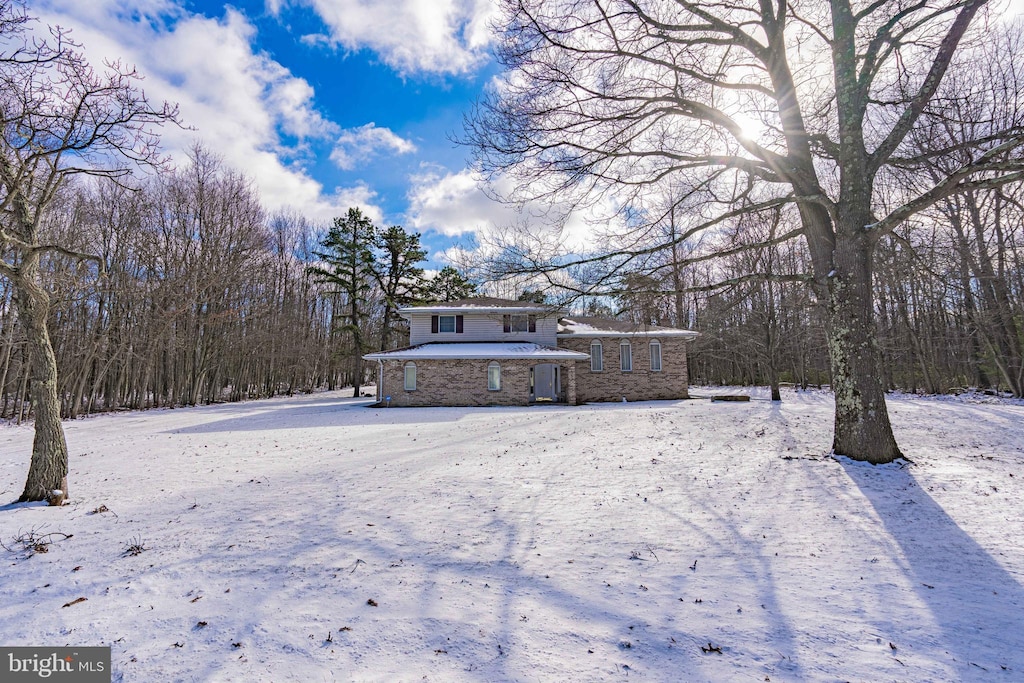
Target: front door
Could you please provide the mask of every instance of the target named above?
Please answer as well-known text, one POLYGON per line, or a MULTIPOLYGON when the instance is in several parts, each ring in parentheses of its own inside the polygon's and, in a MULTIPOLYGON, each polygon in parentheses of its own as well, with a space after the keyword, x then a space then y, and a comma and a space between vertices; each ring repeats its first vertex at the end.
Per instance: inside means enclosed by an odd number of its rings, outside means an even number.
POLYGON ((560 393, 560 367, 555 364, 540 364, 533 367, 531 371, 531 399, 537 402, 549 402, 558 401, 560 393))

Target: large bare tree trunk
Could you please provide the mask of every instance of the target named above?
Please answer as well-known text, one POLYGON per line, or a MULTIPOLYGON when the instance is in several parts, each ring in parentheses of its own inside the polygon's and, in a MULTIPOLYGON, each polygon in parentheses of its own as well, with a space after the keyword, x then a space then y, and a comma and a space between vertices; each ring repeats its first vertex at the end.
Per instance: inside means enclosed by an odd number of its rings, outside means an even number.
POLYGON ((21 276, 16 283, 19 316, 29 345, 32 362, 31 389, 34 414, 34 439, 30 466, 25 488, 18 502, 46 500, 54 489, 61 489, 67 496, 68 452, 60 416, 60 400, 58 392, 57 365, 47 327, 50 300, 46 292, 34 279, 38 266, 38 254, 31 254, 22 265, 21 276), (27 268, 29 259, 36 261, 27 268))
POLYGON ((835 398, 834 453, 877 464, 890 462, 902 456, 894 438, 886 406, 880 370, 881 360, 874 328, 872 293, 871 253, 866 236, 848 236, 848 232, 840 230, 834 254, 834 269, 829 280, 828 309, 828 347, 832 372, 832 385, 835 398))

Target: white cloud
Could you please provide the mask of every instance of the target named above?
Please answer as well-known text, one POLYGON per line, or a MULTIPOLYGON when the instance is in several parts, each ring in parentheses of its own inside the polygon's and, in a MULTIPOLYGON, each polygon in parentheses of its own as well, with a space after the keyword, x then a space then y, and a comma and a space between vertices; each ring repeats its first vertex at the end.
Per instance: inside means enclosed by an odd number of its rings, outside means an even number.
MULTIPOLYGON (((364 183, 360 183, 353 187, 347 188, 337 188, 332 196, 332 206, 346 209, 350 207, 356 207, 361 209, 363 214, 379 225, 383 222, 383 213, 380 207, 373 203, 377 193, 364 183)), ((336 212, 331 217, 344 214, 336 212)))
MULTIPOLYGON (((413 178, 409 196, 410 201, 407 224, 419 231, 433 230, 448 236, 458 236, 472 233, 484 244, 504 235, 527 229, 536 236, 546 235, 573 250, 585 250, 593 246, 599 234, 620 229, 623 220, 621 212, 611 197, 585 209, 570 211, 565 206, 537 201, 519 205, 503 203, 489 197, 480 178, 470 170, 465 169, 457 173, 428 171, 413 178)), ((500 179, 492 188, 500 197, 511 194, 511 183, 500 179)))
POLYGON ((372 122, 357 128, 344 130, 338 138, 330 157, 340 169, 349 170, 355 167, 358 162, 365 161, 375 156, 381 151, 388 151, 398 154, 405 154, 415 152, 417 147, 410 141, 399 136, 386 127, 379 128, 372 122))
MULTIPOLYGON (((330 43, 352 51, 369 49, 377 53, 384 62, 403 75, 423 72, 459 74, 471 71, 486 61, 486 49, 491 39, 489 23, 495 14, 495 3, 489 0, 320 0, 294 0, 290 3, 310 6, 320 17, 328 29, 330 43)), ((308 43, 322 42, 323 36, 312 35, 304 38, 308 43)), ((272 11, 279 11, 283 3, 277 0, 267 7, 272 11)))
POLYGON ((478 178, 468 169, 455 174, 430 171, 414 177, 408 198, 410 202, 408 222, 414 229, 422 231, 430 229, 448 236, 455 236, 486 231, 493 226, 514 223, 517 219, 517 212, 509 206, 497 202, 486 196, 482 189, 478 178))
POLYGON ((328 140, 340 132, 337 125, 323 117, 315 107, 313 87, 265 54, 252 49, 257 30, 241 13, 228 8, 220 21, 189 13, 167 0, 140 0, 128 12, 118 0, 41 0, 32 7, 44 22, 72 28, 74 38, 84 44, 91 64, 98 65, 113 58, 136 66, 145 77, 144 87, 151 100, 179 102, 182 121, 195 130, 167 126, 162 130, 163 148, 180 162, 197 138, 228 163, 253 178, 267 209, 292 208, 314 219, 327 219, 344 211, 352 203, 379 217, 380 209, 372 205, 373 192, 363 186, 328 191, 297 162, 308 155, 311 140, 328 140))

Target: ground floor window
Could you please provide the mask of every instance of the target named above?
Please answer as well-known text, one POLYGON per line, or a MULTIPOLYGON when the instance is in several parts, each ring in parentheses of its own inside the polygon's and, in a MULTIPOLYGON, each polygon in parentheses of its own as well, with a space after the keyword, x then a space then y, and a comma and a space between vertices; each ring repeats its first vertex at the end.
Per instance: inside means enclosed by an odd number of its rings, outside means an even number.
POLYGON ((603 347, 601 341, 595 341, 590 344, 591 360, 591 372, 599 372, 603 371, 603 347))
POLYGON ((495 362, 491 362, 488 367, 488 371, 487 375, 488 379, 488 389, 492 391, 499 391, 501 388, 501 368, 499 363, 495 362))
POLYGON ((623 340, 620 344, 620 368, 622 372, 632 372, 632 358, 631 343, 627 340, 623 340))
POLYGON ((662 371, 662 351, 660 342, 656 341, 650 341, 650 367, 651 371, 658 372, 662 371))
POLYGON ((416 390, 417 374, 416 364, 409 362, 404 367, 404 389, 408 391, 416 390))

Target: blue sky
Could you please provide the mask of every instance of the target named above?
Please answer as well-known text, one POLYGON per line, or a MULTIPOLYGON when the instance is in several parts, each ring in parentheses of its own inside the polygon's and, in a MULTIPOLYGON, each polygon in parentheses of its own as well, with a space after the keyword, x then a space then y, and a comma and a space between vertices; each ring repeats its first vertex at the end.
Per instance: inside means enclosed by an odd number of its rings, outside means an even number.
MULTIPOLYGON (((468 150, 453 144, 449 137, 462 131, 462 118, 499 71, 490 55, 495 17, 494 0, 238 0, 230 5, 204 0, 29 0, 31 12, 46 22, 70 28, 95 66, 112 59, 135 65, 146 78, 144 86, 151 99, 179 102, 182 118, 195 130, 164 129, 164 148, 182 162, 196 139, 252 178, 268 211, 295 211, 322 225, 356 205, 382 225, 399 224, 422 233, 434 268, 461 247, 474 247, 480 236, 521 221, 521 215, 489 199, 468 167, 468 150)), ((561 233, 577 245, 592 241, 595 227, 614 231, 622 217, 613 200, 571 214, 561 233)), ((1006 0, 1010 16, 1024 10, 1024 0, 1006 0)), ((526 210, 533 226, 546 207, 531 206, 526 210)))
POLYGON ((487 199, 468 170, 468 150, 450 142, 462 129, 462 118, 498 71, 489 53, 493 8, 488 0, 240 0, 229 5, 203 0, 31 0, 29 10, 46 22, 70 28, 94 65, 111 58, 135 65, 146 78, 144 86, 151 99, 178 101, 183 118, 195 131, 166 129, 163 146, 180 161, 196 139, 253 178, 268 210, 295 210, 322 224, 351 206, 360 206, 380 224, 400 224, 423 233, 433 266, 442 262, 444 250, 456 245, 472 245, 475 233, 515 220, 510 210, 487 199))

